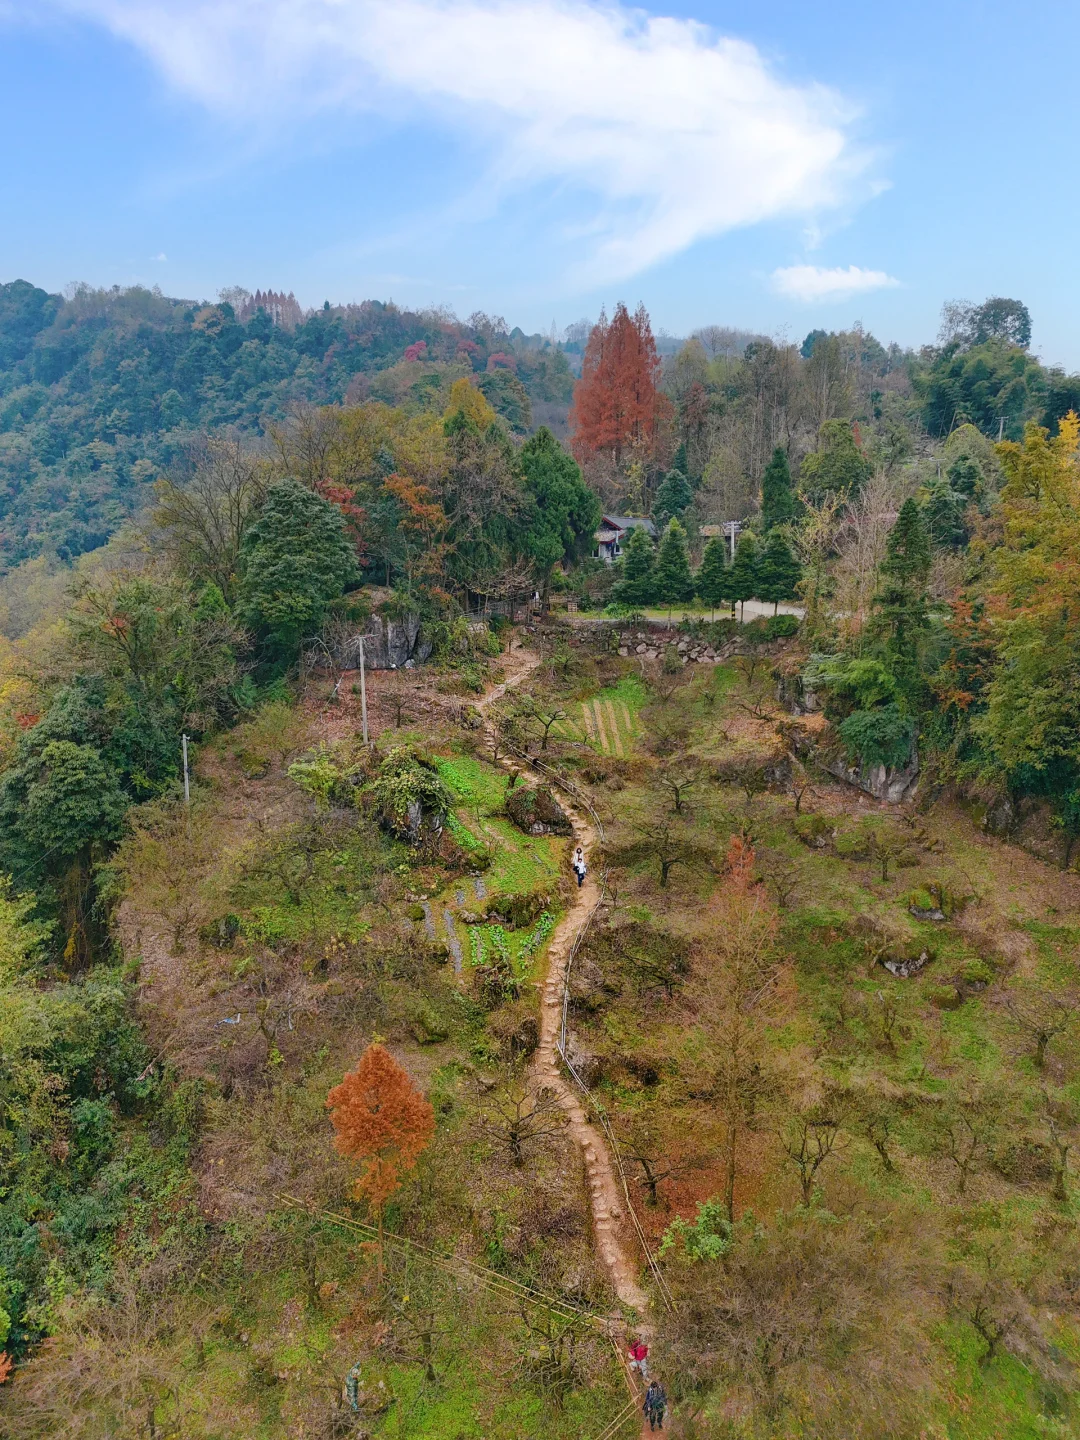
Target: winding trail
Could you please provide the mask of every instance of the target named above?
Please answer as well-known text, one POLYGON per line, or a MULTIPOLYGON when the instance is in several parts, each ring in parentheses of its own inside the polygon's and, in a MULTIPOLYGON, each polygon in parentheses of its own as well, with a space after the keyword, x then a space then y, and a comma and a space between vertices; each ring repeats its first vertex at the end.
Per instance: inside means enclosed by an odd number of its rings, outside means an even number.
MULTIPOLYGON (((596 1249, 621 1304, 641 1321, 648 1315, 649 1301, 637 1278, 638 1268, 623 1239, 624 1201, 614 1163, 600 1130, 590 1122, 581 1101, 564 1076, 558 1050, 567 966, 576 940, 587 927, 602 898, 591 867, 582 886, 574 890, 571 905, 550 938, 548 953, 548 969, 542 992, 540 1041, 533 1065, 539 1082, 555 1093, 567 1117, 569 1131, 581 1154, 590 1200, 596 1249)), ((521 685, 537 667, 541 659, 531 651, 519 650, 508 656, 510 676, 476 703, 488 734, 494 733, 486 711, 508 691, 521 685)), ((574 829, 573 845, 580 845, 589 857, 596 838, 594 830, 564 793, 561 801, 574 829)), ((536 779, 541 779, 524 761, 522 767, 536 779)))

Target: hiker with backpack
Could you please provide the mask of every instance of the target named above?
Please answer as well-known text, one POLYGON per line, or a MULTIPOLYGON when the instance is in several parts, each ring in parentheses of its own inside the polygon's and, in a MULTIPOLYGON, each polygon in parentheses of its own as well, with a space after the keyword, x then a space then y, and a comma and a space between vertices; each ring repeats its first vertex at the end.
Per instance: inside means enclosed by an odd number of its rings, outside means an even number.
POLYGON ((663 1429, 663 1421, 666 1409, 666 1394, 661 1384, 655 1378, 649 1385, 644 1399, 643 1412, 649 1423, 651 1430, 663 1429))

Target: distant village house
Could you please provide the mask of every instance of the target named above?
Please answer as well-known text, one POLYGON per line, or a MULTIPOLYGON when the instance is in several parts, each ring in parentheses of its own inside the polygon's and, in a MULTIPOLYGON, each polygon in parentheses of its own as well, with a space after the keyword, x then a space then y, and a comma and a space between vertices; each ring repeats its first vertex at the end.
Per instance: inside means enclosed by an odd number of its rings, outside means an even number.
POLYGON ((650 519, 638 516, 621 516, 604 514, 595 536, 597 545, 595 556, 608 564, 613 564, 622 555, 622 546, 630 531, 637 527, 644 527, 651 538, 656 539, 656 527, 650 519))

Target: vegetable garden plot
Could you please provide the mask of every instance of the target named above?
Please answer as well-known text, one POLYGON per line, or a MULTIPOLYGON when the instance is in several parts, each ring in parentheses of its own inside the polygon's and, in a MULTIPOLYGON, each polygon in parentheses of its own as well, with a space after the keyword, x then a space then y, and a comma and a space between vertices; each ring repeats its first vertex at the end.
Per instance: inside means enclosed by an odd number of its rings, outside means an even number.
POLYGON ((552 727, 552 734, 558 738, 587 744, 604 754, 623 757, 632 753, 639 729, 637 711, 644 697, 636 683, 609 688, 587 700, 574 704, 566 718, 552 727))

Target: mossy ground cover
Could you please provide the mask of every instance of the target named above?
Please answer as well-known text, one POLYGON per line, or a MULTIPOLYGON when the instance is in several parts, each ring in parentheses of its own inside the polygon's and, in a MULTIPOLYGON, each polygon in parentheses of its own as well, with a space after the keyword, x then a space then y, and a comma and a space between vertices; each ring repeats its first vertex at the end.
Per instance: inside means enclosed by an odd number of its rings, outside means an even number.
POLYGON ((439 772, 458 803, 458 819, 487 850, 487 864, 481 875, 468 881, 453 882, 431 900, 434 923, 445 930, 447 912, 484 913, 511 899, 535 896, 544 898, 535 915, 521 926, 472 923, 460 925, 464 964, 474 967, 487 961, 504 947, 520 979, 537 978, 544 968, 546 939, 561 908, 559 885, 565 870, 568 851, 565 837, 524 835, 503 813, 508 776, 505 770, 469 754, 457 752, 438 757, 439 772))

